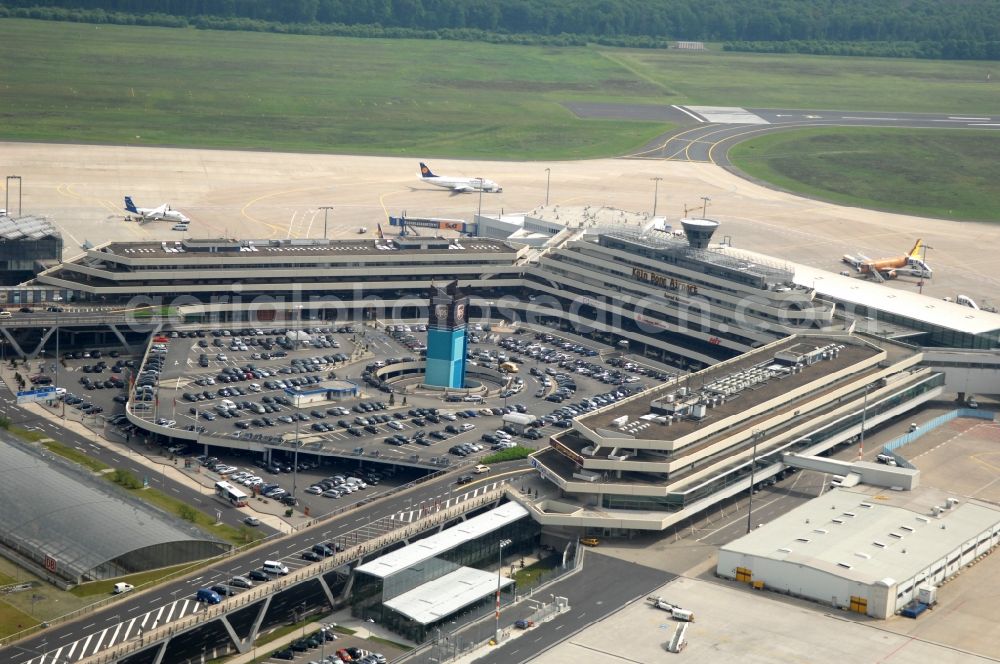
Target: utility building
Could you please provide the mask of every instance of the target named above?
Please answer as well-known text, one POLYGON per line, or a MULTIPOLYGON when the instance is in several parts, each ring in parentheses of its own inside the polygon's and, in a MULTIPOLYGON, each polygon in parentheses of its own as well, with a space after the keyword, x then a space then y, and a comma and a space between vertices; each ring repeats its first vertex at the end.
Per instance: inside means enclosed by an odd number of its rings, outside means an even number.
POLYGON ((717 575, 745 582, 761 582, 765 588, 884 619, 897 613, 920 596, 933 597, 937 587, 975 560, 1000 545, 1000 508, 968 498, 957 499, 935 489, 898 492, 874 488, 863 490, 833 489, 720 549, 717 575))

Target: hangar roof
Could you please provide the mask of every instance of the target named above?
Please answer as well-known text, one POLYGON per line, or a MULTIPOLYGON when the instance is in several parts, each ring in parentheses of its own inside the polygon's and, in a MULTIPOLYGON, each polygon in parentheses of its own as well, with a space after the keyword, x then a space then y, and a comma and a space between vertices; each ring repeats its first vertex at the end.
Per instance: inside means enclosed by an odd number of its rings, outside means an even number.
POLYGON ((1000 510, 990 505, 965 498, 935 517, 933 507, 947 505, 949 494, 929 488, 900 493, 871 488, 858 491, 841 488, 829 491, 725 546, 722 550, 784 562, 819 570, 865 584, 873 584, 883 580, 906 581, 983 532, 1000 523, 1000 510))
POLYGON ((187 545, 192 542, 216 543, 202 532, 127 496, 112 486, 101 486, 102 480, 91 480, 81 472, 56 458, 49 460, 39 457, 5 434, 0 441, 0 502, 5 506, 0 512, 0 539, 19 550, 34 552, 55 560, 58 575, 68 578, 78 578, 106 563, 133 551, 157 545, 187 545))

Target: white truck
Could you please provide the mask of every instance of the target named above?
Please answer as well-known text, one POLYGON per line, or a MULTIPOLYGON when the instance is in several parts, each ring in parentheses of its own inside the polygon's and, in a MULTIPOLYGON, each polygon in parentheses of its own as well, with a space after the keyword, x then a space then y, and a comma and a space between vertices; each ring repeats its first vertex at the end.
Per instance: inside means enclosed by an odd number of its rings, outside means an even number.
POLYGON ((667 612, 676 620, 683 622, 694 622, 694 615, 693 611, 687 610, 672 604, 660 597, 655 597, 651 596, 646 599, 656 608, 667 612))

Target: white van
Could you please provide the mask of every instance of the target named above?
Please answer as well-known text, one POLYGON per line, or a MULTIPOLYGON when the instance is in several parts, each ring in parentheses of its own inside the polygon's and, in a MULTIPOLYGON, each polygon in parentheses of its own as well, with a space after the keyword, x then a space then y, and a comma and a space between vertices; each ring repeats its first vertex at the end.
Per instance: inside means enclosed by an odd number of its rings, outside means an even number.
POLYGON ((10 311, 4 310, 0 312, 0 319, 7 319, 12 318, 12 314, 10 311))
POLYGON ((224 399, 220 402, 219 406, 228 410, 236 410, 237 408, 236 404, 232 400, 224 399))
POLYGON ((287 575, 289 571, 288 567, 283 564, 279 561, 265 560, 262 567, 263 571, 269 574, 283 575, 287 575))

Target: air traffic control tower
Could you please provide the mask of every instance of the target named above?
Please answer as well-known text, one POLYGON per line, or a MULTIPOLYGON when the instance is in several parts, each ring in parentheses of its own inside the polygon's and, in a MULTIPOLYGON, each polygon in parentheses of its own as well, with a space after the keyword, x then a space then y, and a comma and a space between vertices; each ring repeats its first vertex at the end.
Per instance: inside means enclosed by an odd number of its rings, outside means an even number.
POLYGON ((467 315, 469 298, 459 291, 457 280, 442 288, 436 288, 431 292, 428 323, 425 384, 429 386, 448 388, 461 388, 465 386, 467 339, 467 315))
POLYGON ((703 219, 681 219, 681 224, 690 246, 696 249, 707 249, 713 235, 719 226, 719 222, 714 220, 701 218, 703 219))

